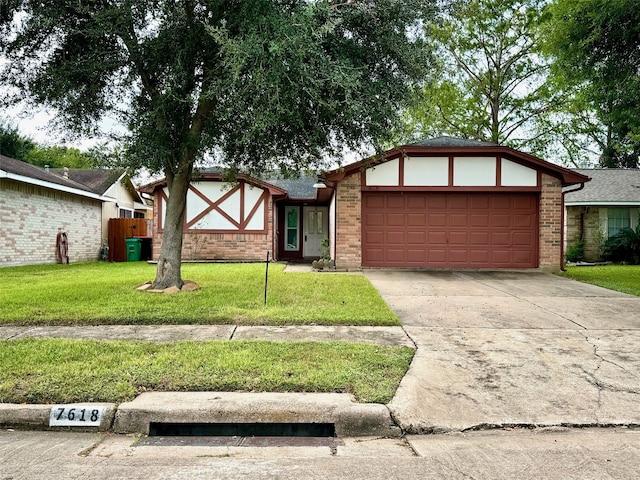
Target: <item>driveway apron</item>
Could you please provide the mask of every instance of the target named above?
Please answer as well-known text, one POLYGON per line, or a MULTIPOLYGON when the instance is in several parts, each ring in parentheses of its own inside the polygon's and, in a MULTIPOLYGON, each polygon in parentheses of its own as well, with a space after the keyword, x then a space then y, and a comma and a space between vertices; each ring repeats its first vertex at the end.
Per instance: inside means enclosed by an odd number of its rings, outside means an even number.
POLYGON ((585 284, 550 274, 535 272, 484 272, 369 270, 364 273, 399 317, 406 332, 416 344, 416 355, 389 408, 403 429, 411 433, 440 432, 511 426, 555 426, 640 425, 640 298, 585 284))

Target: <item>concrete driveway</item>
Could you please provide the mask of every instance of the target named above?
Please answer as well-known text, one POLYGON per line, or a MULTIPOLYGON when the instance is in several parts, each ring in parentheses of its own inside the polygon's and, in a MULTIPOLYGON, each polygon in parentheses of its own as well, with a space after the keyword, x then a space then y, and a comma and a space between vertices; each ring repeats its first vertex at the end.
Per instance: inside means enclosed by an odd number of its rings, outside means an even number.
POLYGON ((454 431, 502 426, 553 426, 640 425, 640 298, 619 293, 552 275, 534 272, 431 272, 371 270, 364 273, 400 318, 407 333, 418 346, 415 357, 390 406, 394 418, 410 433, 454 431))

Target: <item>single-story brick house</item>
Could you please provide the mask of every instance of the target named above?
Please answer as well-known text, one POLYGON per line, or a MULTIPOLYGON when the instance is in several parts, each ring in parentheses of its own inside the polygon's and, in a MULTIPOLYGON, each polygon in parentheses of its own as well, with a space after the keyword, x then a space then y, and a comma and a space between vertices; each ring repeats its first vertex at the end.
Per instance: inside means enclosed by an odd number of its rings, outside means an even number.
POLYGON ((98 259, 101 247, 109 238, 108 223, 111 218, 145 218, 150 207, 146 206, 124 170, 82 169, 55 169, 43 168, 0 155, 0 266, 9 266, 57 262, 56 249, 58 232, 66 232, 70 261, 88 261, 98 259))
POLYGON ((69 260, 73 262, 94 260, 98 259, 102 238, 101 216, 103 202, 111 200, 79 183, 36 166, 0 155, 0 266, 15 266, 33 264, 56 263, 58 233, 66 232, 69 260))
POLYGON ((591 177, 591 181, 583 189, 565 193, 566 219, 566 247, 570 246, 581 240, 584 245, 585 261, 598 261, 600 257, 600 251, 604 241, 626 227, 636 228, 639 222, 640 208, 640 169, 576 169, 576 173, 591 177))
MULTIPOLYGON (((316 258, 322 254, 322 241, 328 241, 330 254, 339 269, 359 269, 365 267, 422 268, 561 268, 563 253, 563 187, 587 183, 589 177, 510 148, 488 143, 442 137, 389 150, 383 154, 329 172, 321 177, 323 189, 313 176, 292 181, 262 180, 240 176, 235 184, 224 182, 220 170, 204 170, 191 184, 187 199, 183 259, 262 260, 269 250, 277 260, 299 260, 316 258)), ((146 192, 154 194, 154 259, 159 255, 167 194, 166 181, 160 180, 144 187, 146 192)))

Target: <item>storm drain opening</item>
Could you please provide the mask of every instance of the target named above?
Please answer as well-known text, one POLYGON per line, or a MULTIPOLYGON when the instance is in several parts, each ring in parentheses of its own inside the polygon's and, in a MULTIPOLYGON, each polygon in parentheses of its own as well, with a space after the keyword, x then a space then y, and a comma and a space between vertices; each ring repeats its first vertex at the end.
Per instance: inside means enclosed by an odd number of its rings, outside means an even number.
POLYGON ((149 436, 140 440, 137 445, 144 446, 264 446, 324 446, 335 447, 338 443, 334 423, 155 423, 151 422, 149 428, 149 436))

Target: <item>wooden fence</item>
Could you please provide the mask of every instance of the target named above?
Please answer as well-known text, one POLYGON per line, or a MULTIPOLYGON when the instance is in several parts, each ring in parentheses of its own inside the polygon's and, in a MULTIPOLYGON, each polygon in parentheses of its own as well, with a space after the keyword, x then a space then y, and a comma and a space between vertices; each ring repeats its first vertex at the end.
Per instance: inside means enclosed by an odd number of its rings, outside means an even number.
POLYGON ((108 233, 109 261, 116 262, 122 262, 127 261, 126 238, 137 237, 145 237, 148 235, 147 230, 147 220, 139 218, 111 218, 108 223, 108 233))

